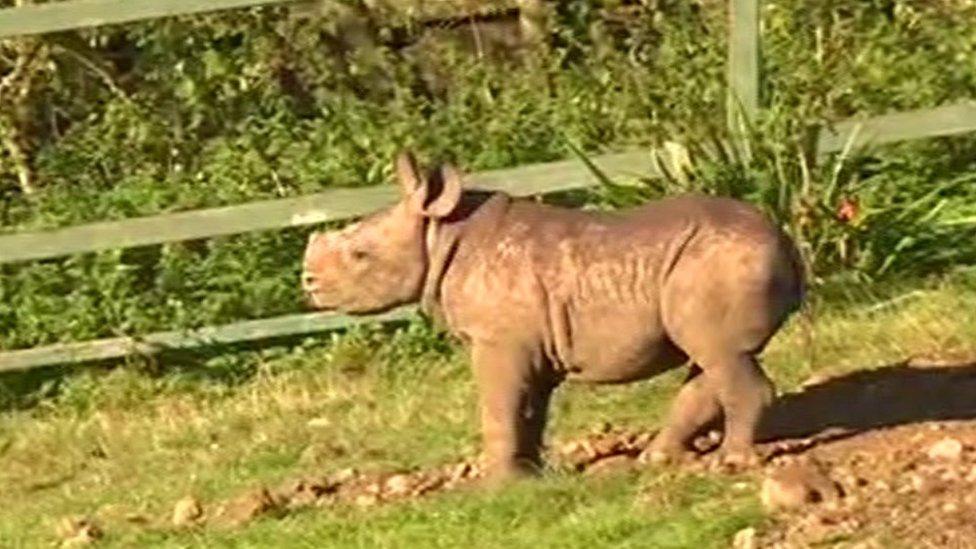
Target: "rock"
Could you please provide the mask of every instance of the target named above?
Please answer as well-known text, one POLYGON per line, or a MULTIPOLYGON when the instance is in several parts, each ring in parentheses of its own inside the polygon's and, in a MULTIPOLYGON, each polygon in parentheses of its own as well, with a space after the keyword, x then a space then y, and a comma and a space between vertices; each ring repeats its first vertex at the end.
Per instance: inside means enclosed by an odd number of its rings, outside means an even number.
POLYGON ((693 440, 692 445, 695 450, 702 453, 708 452, 718 448, 722 441, 723 436, 721 432, 716 430, 710 430, 706 435, 697 437, 693 440))
POLYGON ((571 441, 560 445, 558 452, 559 454, 565 456, 569 456, 583 452, 584 446, 580 441, 571 441))
POLYGON ((62 539, 61 547, 74 547, 91 544, 102 538, 104 534, 100 527, 89 518, 85 517, 66 517, 59 522, 57 528, 57 534, 62 539))
POLYGON ((959 508, 957 504, 952 502, 946 502, 942 507, 942 511, 946 513, 952 513, 957 512, 959 508))
POLYGON ((605 437, 595 441, 592 445, 593 454, 591 459, 596 460, 619 454, 622 450, 622 441, 615 437, 605 437))
POLYGON ((279 506, 277 502, 266 488, 260 488, 244 494, 234 499, 225 507, 223 512, 224 518, 233 525, 242 525, 260 516, 277 510, 279 506))
POLYGON ((414 484, 411 477, 405 474, 397 474, 388 478, 384 484, 384 493, 396 497, 405 496, 410 492, 414 484))
POLYGON ((737 532, 733 538, 732 547, 734 549, 756 549, 758 546, 756 536, 756 530, 752 527, 748 527, 737 532))
POLYGON ((454 467, 449 476, 449 481, 453 482, 457 482, 473 475, 474 471, 470 463, 465 462, 454 467))
POLYGON ((177 502, 174 507, 171 520, 174 526, 181 527, 195 523, 201 519, 203 515, 203 509, 199 501, 193 495, 188 495, 177 502))
POLYGON ((337 484, 341 484, 349 481, 355 478, 358 474, 355 468, 349 468, 343 469, 334 474, 330 480, 337 484))
POLYGON ((950 437, 946 437, 930 446, 927 452, 928 458, 939 461, 956 462, 960 460, 963 452, 963 444, 958 440, 950 437))
POLYGON ((306 425, 311 428, 323 428, 328 427, 332 425, 332 421, 327 417, 316 417, 318 418, 313 418, 307 421, 306 425))
POLYGON ((379 502, 379 498, 374 494, 361 494, 356 497, 354 502, 357 506, 362 507, 369 507, 377 505, 379 502))
POLYGON ((297 508, 310 506, 316 504, 320 498, 335 491, 335 487, 330 485, 326 482, 321 482, 309 479, 302 479, 293 483, 291 487, 284 491, 288 503, 287 504, 289 508, 297 508))
POLYGON ((818 467, 809 463, 791 463, 772 472, 763 480, 760 496, 762 502, 769 510, 792 509, 806 504, 838 499, 841 494, 836 484, 818 467))
POLYGON ((413 488, 412 495, 416 496, 420 496, 432 491, 446 486, 448 482, 447 476, 442 475, 435 475, 423 480, 413 488))
POLYGON ((379 495, 383 492, 383 484, 378 480, 373 482, 369 482, 365 487, 365 491, 370 494, 379 495))
POLYGON ((635 460, 624 454, 618 454, 595 461, 586 468, 584 474, 589 475, 595 475, 618 471, 623 471, 634 468, 636 464, 635 460))

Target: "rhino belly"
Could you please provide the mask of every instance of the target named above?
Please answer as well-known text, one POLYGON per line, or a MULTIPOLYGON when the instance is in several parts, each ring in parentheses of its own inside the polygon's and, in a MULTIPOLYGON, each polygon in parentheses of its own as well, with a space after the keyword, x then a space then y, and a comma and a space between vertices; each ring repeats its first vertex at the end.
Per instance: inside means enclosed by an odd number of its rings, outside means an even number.
POLYGON ((594 383, 620 383, 644 379, 681 365, 688 357, 669 340, 657 315, 645 311, 614 308, 606 311, 592 311, 599 314, 588 314, 572 322, 571 348, 568 363, 568 379, 594 383))

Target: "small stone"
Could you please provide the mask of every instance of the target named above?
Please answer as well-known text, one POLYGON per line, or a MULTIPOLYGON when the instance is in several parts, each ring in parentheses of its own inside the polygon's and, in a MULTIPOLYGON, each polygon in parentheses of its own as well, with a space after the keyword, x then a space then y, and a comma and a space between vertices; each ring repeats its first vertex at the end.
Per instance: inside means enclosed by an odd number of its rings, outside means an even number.
POLYGON ((424 479, 413 488, 411 492, 412 496, 421 496, 427 493, 445 486, 447 483, 447 478, 442 475, 435 475, 428 478, 424 479))
POLYGON ((58 536, 62 539, 61 547, 75 547, 94 543, 104 535, 100 527, 87 517, 66 517, 60 521, 57 527, 58 536))
POLYGON ((316 417, 318 418, 313 418, 307 421, 306 425, 311 428, 324 428, 328 427, 332 425, 332 421, 327 417, 316 417))
POLYGON ((763 481, 760 494, 761 501, 770 510, 797 508, 808 503, 815 503, 839 498, 840 492, 836 485, 823 471, 813 465, 796 463, 788 465, 770 473, 763 481))
POLYGON ((752 527, 748 527, 737 532, 734 537, 732 545, 733 549, 757 549, 756 529, 752 527))
POLYGON ((289 508, 299 508, 317 504, 322 497, 334 491, 335 487, 326 482, 322 482, 309 479, 302 479, 294 483, 291 487, 284 491, 287 504, 289 508))
POLYGON ((909 478, 910 484, 912 489, 917 492, 923 492, 928 490, 931 486, 931 484, 926 478, 919 474, 912 474, 909 478))
POLYGON ((699 452, 707 452, 715 449, 722 443, 722 432, 715 430, 710 430, 706 435, 695 438, 692 442, 692 446, 699 452))
POLYGON ((942 507, 942 511, 946 513, 953 513, 957 511, 958 511, 958 506, 956 503, 950 502, 946 502, 942 507))
POLYGON ((174 526, 181 527, 196 523, 203 515, 203 509, 198 499, 191 495, 188 495, 177 502, 174 507, 171 520, 174 526))
POLYGON ((405 474, 397 474, 388 478, 384 484, 384 492, 392 496, 402 496, 406 495, 411 491, 413 483, 411 477, 405 474))
POLYGON ((472 466, 468 463, 461 463, 454 467, 451 472, 449 478, 450 482, 457 482, 466 478, 472 475, 473 471, 472 466))
POLYGON ((278 503, 266 488, 260 488, 246 493, 229 502, 224 511, 225 518, 235 525, 241 525, 250 521, 262 515, 272 512, 278 508, 278 503))
POLYGON ((963 450, 963 444, 958 440, 950 437, 946 437, 930 446, 927 452, 928 457, 933 460, 955 462, 960 460, 963 450))
POLYGON ((593 443, 592 447, 593 453, 592 459, 600 459, 619 454, 621 450, 621 441, 613 437, 607 437, 593 443))
POLYGON ((940 478, 943 481, 950 482, 954 482, 960 480, 960 474, 958 470, 952 469, 947 469, 941 473, 940 478))
POLYGON ((619 454, 597 460, 585 469, 585 475, 595 475, 617 471, 624 471, 632 468, 636 465, 634 460, 628 456, 623 454, 619 454))
POLYGON ((357 476, 357 472, 355 468, 349 468, 343 469, 334 474, 331 479, 332 482, 339 484, 347 482, 353 479, 357 476))
POLYGON ((580 452, 583 448, 582 444, 578 441, 575 440, 564 443, 559 446, 558 453, 565 456, 575 454, 580 452))
POLYGON ((379 499, 377 495, 373 494, 361 494, 355 498, 355 504, 360 507, 369 507, 374 506, 379 503, 379 499))
POLYGON ((639 434, 633 438, 632 443, 636 448, 641 449, 646 448, 650 444, 653 439, 653 434, 649 432, 644 432, 639 434))

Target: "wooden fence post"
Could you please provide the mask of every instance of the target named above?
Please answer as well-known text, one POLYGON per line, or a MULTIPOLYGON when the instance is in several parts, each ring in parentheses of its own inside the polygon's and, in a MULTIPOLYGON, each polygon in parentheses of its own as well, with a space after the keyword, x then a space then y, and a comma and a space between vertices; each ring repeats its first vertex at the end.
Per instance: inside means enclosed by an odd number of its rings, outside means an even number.
POLYGON ((548 41, 548 9, 542 0, 518 0, 517 5, 519 9, 519 23, 524 43, 533 47, 540 48, 544 48, 548 41))
POLYGON ((760 107, 761 79, 760 28, 760 0, 730 0, 729 13, 728 83, 729 91, 727 109, 729 128, 734 131, 741 126, 740 114, 750 121, 754 119, 760 107))

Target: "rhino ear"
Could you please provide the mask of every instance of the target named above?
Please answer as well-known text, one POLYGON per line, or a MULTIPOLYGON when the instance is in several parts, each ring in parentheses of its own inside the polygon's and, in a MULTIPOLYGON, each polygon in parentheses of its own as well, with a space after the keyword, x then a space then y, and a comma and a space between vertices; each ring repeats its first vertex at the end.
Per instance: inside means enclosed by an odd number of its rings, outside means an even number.
POLYGON ((457 207, 460 201, 463 189, 461 172, 453 165, 447 164, 432 173, 430 177, 425 180, 421 187, 411 200, 411 205, 415 212, 425 217, 434 218, 443 218, 451 214, 457 207))
POLYGON ((421 180, 416 160, 413 154, 410 150, 403 150, 397 155, 395 165, 397 178, 401 188, 402 196, 411 196, 418 190, 421 185, 421 180))

